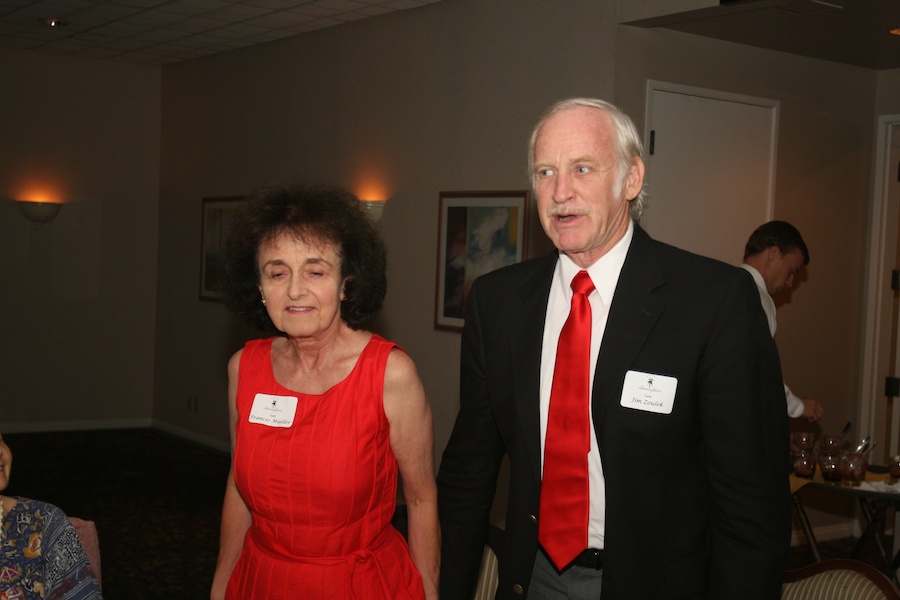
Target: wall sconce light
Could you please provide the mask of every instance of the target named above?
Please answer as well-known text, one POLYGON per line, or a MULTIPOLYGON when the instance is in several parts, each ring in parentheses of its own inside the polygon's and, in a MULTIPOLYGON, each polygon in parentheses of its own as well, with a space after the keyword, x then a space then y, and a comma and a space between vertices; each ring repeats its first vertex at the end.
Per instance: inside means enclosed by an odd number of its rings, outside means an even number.
POLYGON ((23 215, 32 222, 41 223, 46 223, 54 219, 61 210, 62 204, 60 203, 42 202, 22 200, 16 200, 23 215))
POLYGON ((387 199, 379 200, 365 200, 361 199, 360 202, 373 222, 377 223, 381 218, 387 199))

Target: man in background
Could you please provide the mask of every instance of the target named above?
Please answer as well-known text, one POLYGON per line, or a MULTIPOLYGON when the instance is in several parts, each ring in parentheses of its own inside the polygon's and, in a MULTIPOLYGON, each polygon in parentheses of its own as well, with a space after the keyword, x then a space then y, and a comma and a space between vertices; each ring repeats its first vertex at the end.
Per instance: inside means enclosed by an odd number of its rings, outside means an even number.
MULTIPOLYGON (((777 327, 775 297, 786 288, 792 287, 794 279, 803 267, 809 263, 809 251, 798 230, 789 223, 782 221, 771 221, 760 226, 751 235, 746 244, 742 267, 750 273, 755 281, 759 292, 761 303, 767 318, 770 332, 774 339, 777 327)), ((804 417, 811 422, 818 422, 823 417, 823 410, 819 402, 812 398, 800 399, 785 383, 784 388, 787 405, 788 415, 793 418, 804 417)))

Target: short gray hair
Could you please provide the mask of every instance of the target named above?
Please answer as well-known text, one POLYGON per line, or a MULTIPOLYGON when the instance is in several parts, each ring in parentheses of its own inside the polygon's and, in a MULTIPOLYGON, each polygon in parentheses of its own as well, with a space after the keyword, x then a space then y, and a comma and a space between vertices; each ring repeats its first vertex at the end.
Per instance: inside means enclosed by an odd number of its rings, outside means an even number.
MULTIPOLYGON (((599 99, 587 98, 570 98, 556 103, 547 110, 534 127, 529 142, 528 165, 531 184, 534 189, 534 155, 536 139, 541 128, 549 118, 559 112, 573 108, 582 107, 594 108, 602 111, 610 117, 615 137, 614 151, 618 159, 618 174, 621 180, 621 190, 624 188, 629 169, 635 157, 642 158, 643 152, 642 142, 636 127, 630 117, 610 103, 599 99)), ((632 218, 637 221, 643 213, 646 194, 643 187, 630 203, 629 211, 632 218)))

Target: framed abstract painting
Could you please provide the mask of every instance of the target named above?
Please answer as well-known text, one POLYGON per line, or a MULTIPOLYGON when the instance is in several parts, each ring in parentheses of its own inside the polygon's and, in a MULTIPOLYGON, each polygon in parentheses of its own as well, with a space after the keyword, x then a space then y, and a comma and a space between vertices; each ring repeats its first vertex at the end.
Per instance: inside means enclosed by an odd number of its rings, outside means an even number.
POLYGON ((464 324, 465 306, 471 284, 480 275, 521 261, 525 256, 525 238, 529 196, 528 190, 508 191, 440 192, 436 293, 434 326, 438 329, 461 330, 464 324))

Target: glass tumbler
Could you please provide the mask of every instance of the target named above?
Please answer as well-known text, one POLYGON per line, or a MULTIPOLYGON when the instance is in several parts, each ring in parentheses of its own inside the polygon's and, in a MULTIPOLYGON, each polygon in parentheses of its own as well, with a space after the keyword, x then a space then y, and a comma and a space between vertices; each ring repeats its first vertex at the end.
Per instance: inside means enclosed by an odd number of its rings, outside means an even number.
POLYGON ((803 431, 796 431, 791 433, 791 448, 793 452, 798 453, 812 450, 814 443, 814 437, 811 432, 803 431))
POLYGON ((811 479, 814 474, 816 465, 811 452, 809 449, 793 454, 793 469, 796 476, 802 478, 811 479))
POLYGON ((841 462, 841 466, 842 482, 844 486, 851 487, 859 486, 861 482, 865 480, 865 476, 867 469, 867 459, 864 455, 854 452, 847 452, 842 455, 841 462))
POLYGON ((842 447, 842 439, 836 436, 824 434, 819 438, 819 449, 822 454, 836 455, 840 455, 842 447))
POLYGON ((820 471, 824 480, 831 482, 841 482, 842 478, 841 461, 837 455, 831 454, 819 454, 818 461, 820 471))
POLYGON ((890 481, 892 484, 897 483, 900 479, 900 455, 892 457, 889 461, 889 465, 890 481))

